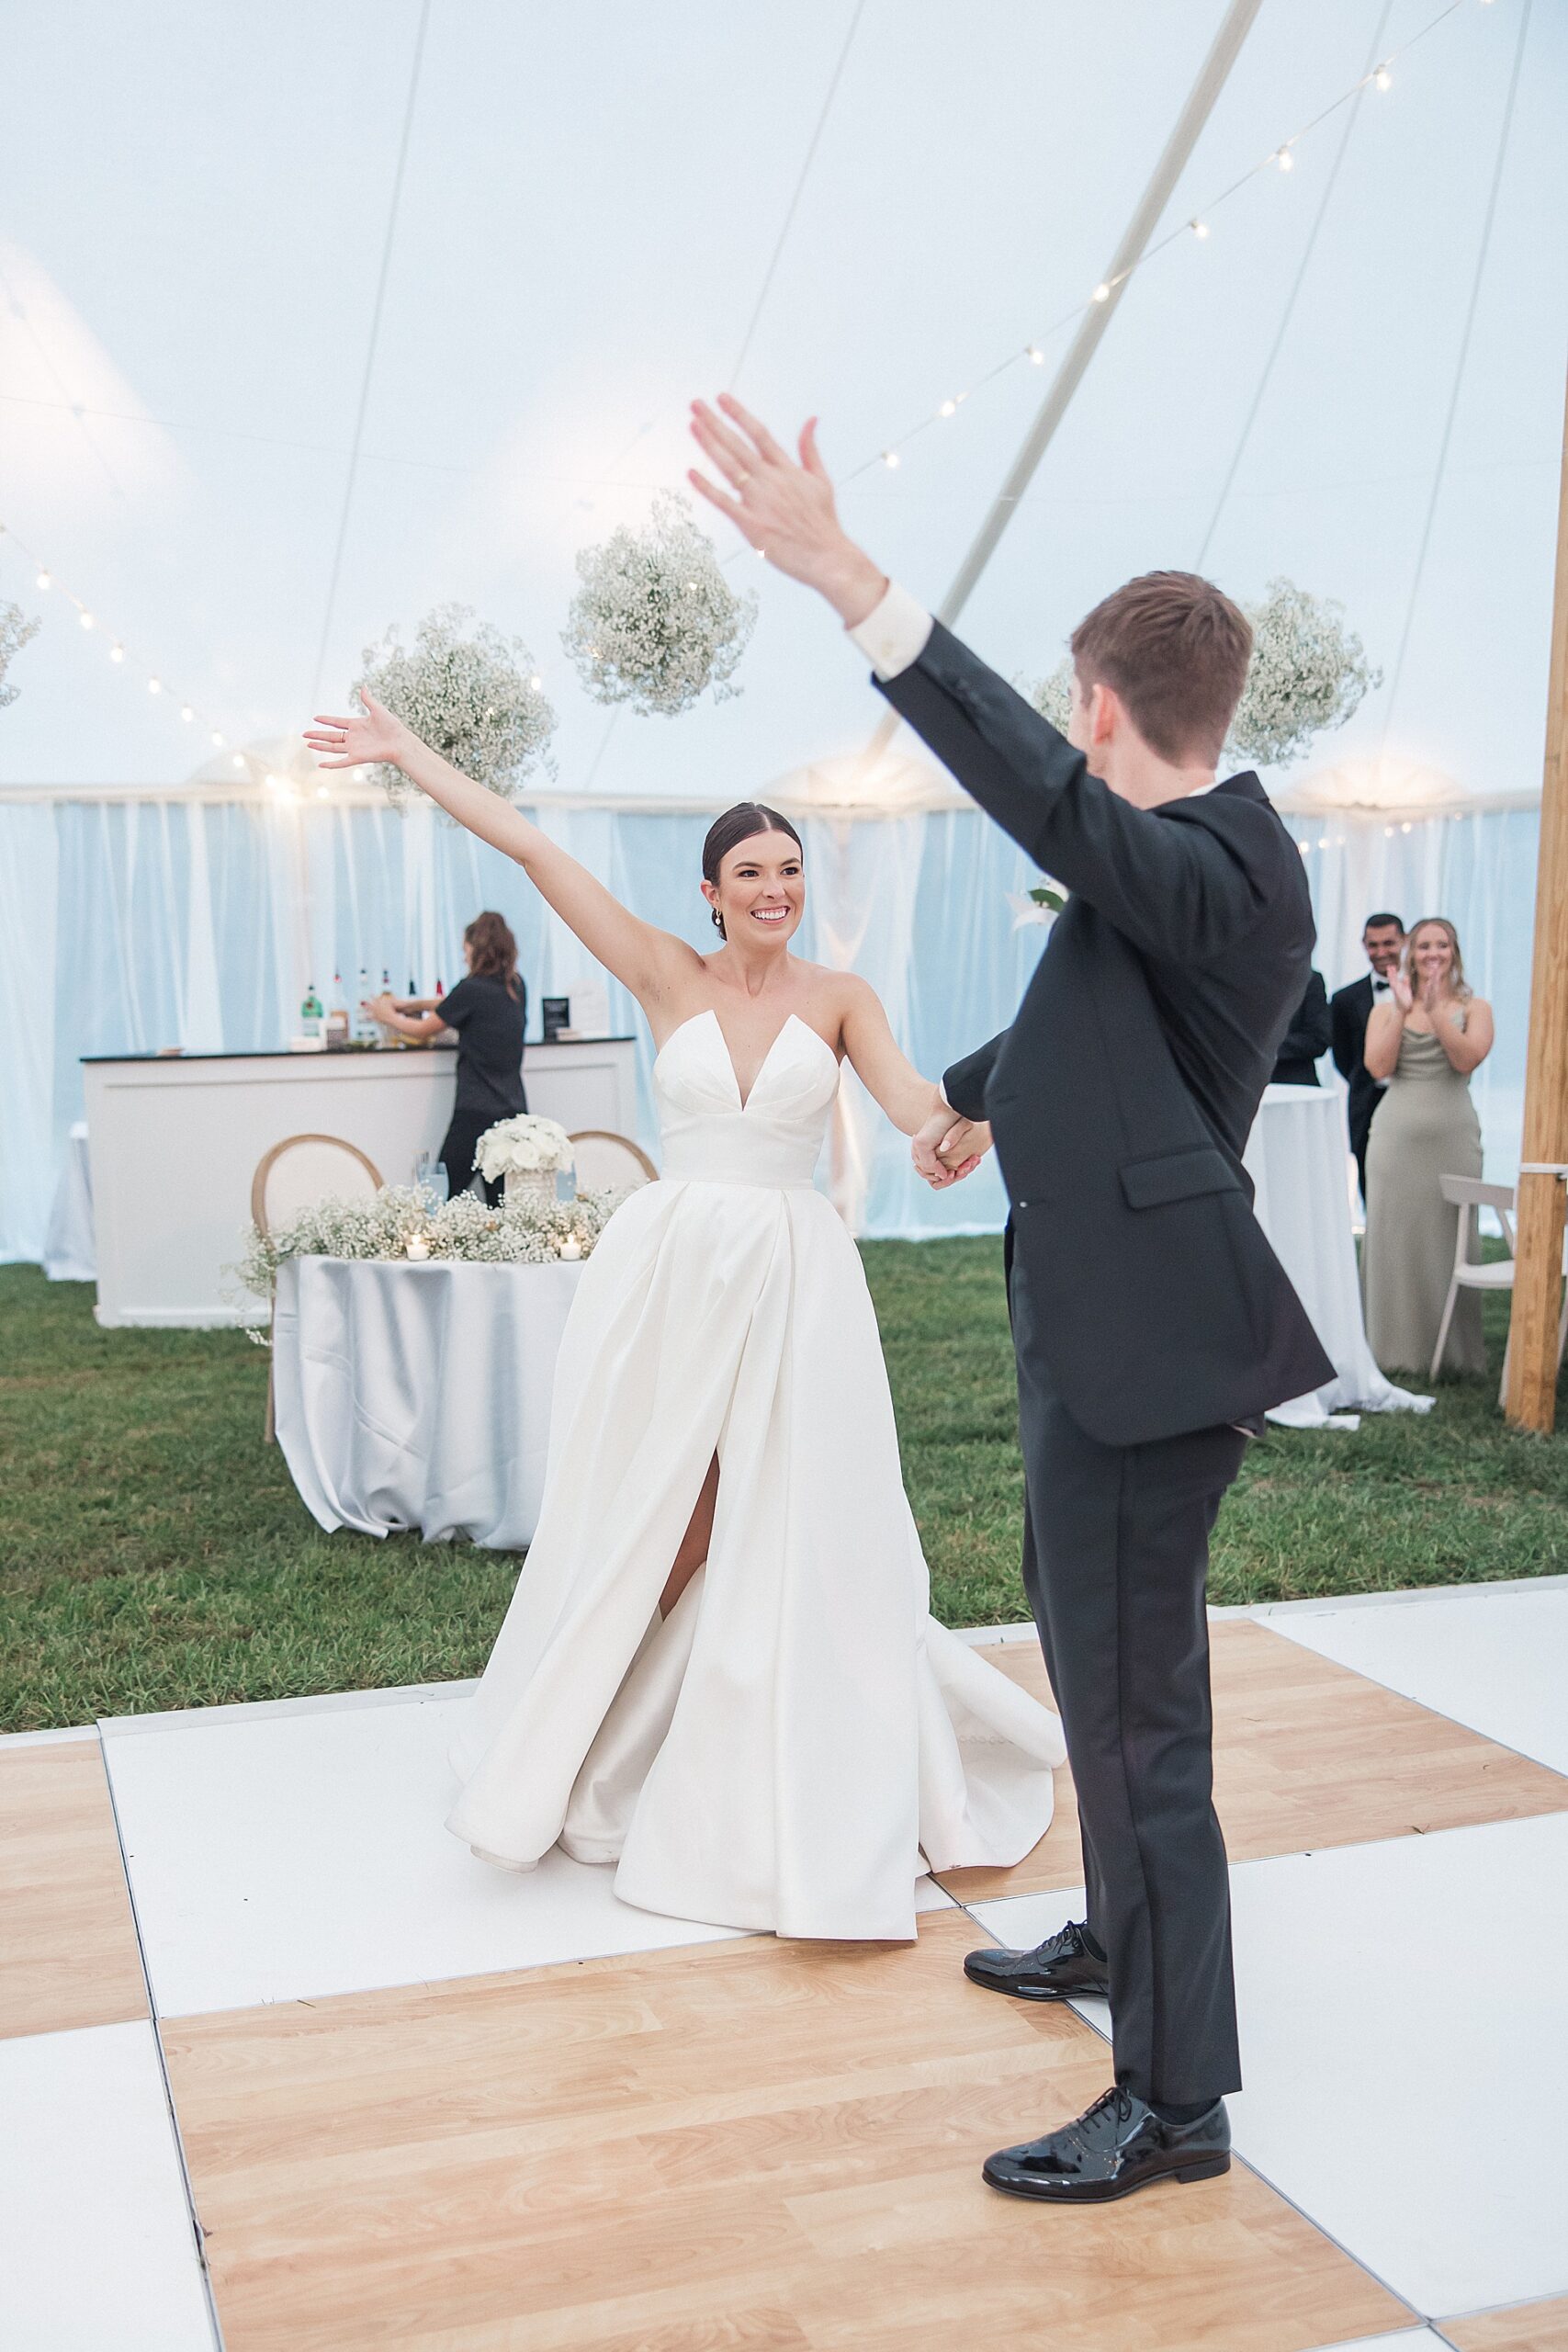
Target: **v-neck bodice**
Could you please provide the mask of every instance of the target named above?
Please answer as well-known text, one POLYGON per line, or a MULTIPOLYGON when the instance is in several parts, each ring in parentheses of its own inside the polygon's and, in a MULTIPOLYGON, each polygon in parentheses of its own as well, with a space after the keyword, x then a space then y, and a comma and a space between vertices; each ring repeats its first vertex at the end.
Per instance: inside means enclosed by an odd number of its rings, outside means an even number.
POLYGON ((838 1059, 817 1031, 792 1012, 769 1047, 745 1101, 717 1014, 711 1008, 682 1023, 669 1037, 654 1061, 653 1082, 662 1141, 662 1174, 666 1180, 795 1187, 811 1183, 839 1081, 838 1059))

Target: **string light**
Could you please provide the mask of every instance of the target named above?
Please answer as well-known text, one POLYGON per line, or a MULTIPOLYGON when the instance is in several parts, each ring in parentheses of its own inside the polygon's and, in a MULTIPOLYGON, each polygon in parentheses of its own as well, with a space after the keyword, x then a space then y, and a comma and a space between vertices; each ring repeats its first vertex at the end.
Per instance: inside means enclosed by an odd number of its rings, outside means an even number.
MULTIPOLYGON (((40 591, 57 591, 65 601, 74 607, 81 629, 89 634, 100 626, 97 616, 81 596, 57 580, 51 568, 42 562, 11 527, 0 522, 0 537, 8 538, 27 561, 34 567, 35 584, 40 591)), ((175 696, 182 722, 209 724, 196 704, 175 696)), ((107 660, 116 666, 123 666, 128 659, 128 646, 117 637, 112 637, 106 648, 107 660)), ((160 673, 149 673, 146 681, 149 695, 156 697, 172 692, 160 673)), ((209 729, 210 742, 221 750, 227 740, 220 730, 209 729)))
POLYGON ((528 681, 528 684, 531 691, 537 692, 542 690, 542 678, 536 674, 531 676, 528 681))
MULTIPOLYGON (((1097 284, 1087 300, 1080 300, 1058 317, 1042 337, 1027 342, 979 376, 964 390, 944 397, 897 439, 840 476, 841 488, 879 464, 889 471, 898 467, 902 448, 936 422, 951 420, 964 400, 1021 361, 1037 367, 1044 364, 1046 343, 1081 321, 1092 305, 1102 304, 1133 276, 1178 240, 1190 234, 1201 243, 1211 235, 1211 220, 1201 210, 1150 245, 1129 267, 1097 284)), ((1206 209, 1210 215, 1266 171, 1293 172, 1296 145, 1370 85, 1384 92, 1393 85, 1392 65, 1464 5, 1464 0, 1450 0, 1404 44, 1386 57, 1215 196, 1206 209)))

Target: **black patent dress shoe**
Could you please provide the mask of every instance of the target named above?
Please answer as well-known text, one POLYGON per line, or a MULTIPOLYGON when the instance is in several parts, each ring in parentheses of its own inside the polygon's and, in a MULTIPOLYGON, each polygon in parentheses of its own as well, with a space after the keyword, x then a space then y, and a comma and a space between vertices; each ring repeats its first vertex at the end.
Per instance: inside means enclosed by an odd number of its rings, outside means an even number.
POLYGON ((1199 2181, 1226 2173, 1230 2164, 1230 2128, 1223 2099, 1189 2124, 1171 2124, 1161 2119, 1149 2105, 1122 2086, 1114 2086, 1076 2120, 1036 2140, 997 2152, 985 2162, 982 2177, 994 2188, 1015 2196, 1050 2201, 1082 2204, 1109 2201, 1161 2180, 1199 2181))
POLYGON ((1037 2001, 1063 2000, 1088 1995, 1109 1996, 1107 1963, 1091 1954, 1080 1926, 1072 1923, 1032 1951, 1020 1952, 1003 1949, 989 1949, 970 1952, 964 1962, 964 1973, 975 1983, 1017 1998, 1037 2001))

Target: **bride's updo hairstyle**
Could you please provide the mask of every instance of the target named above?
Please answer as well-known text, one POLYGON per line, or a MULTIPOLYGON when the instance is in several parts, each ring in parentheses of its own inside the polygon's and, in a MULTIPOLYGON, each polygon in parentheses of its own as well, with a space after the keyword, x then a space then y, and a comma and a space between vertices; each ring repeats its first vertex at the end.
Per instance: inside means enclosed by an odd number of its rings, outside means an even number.
MULTIPOLYGON (((735 805, 715 820, 705 840, 702 859, 703 878, 716 887, 724 858, 742 842, 763 832, 775 831, 787 835, 804 854, 800 837, 792 823, 779 812, 764 805, 748 802, 735 805)), ((726 936, 723 919, 716 907, 710 909, 713 922, 722 936, 726 936)))

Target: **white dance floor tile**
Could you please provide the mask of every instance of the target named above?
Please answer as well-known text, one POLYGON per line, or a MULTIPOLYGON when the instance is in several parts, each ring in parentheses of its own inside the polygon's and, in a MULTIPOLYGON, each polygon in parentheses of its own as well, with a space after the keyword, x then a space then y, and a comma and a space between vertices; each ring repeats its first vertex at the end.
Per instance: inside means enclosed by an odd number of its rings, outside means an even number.
MULTIPOLYGON (((1568 2100, 1568 1813, 1252 1862, 1232 1870, 1245 2090, 1229 2102, 1237 2150, 1291 2200, 1418 2312, 1431 2316, 1557 2295, 1568 2289, 1568 2142, 1550 2125, 1568 2100)), ((1076 1915, 1080 1896, 1020 1897, 976 1907, 998 1941, 1023 1949, 1076 1915)), ((1102 2022, 1101 2005, 1084 2004, 1085 2017, 1102 2022)))
POLYGON ((1568 1590, 1481 1589, 1461 1595, 1393 1600, 1383 1606, 1270 1614, 1269 1628, 1560 1771, 1568 1772, 1568 1590))
POLYGON ((0 2043, 0 2342, 23 2352, 212 2352, 215 2342, 152 2028, 144 2022, 19 2037, 0 2043))
MULTIPOLYGON (((446 1761, 450 1700, 421 1698, 403 1704, 257 1714, 207 1724, 195 1713, 146 1730, 133 1718, 104 1724, 105 1747, 158 2013, 176 2016, 721 1939, 738 1931, 642 1912, 615 1898, 610 1868, 584 1866, 553 1851, 533 1873, 509 1874, 477 1860, 443 1826, 457 1789, 446 1761)), ((949 1899, 927 1881, 919 1898, 921 1910, 949 1907, 949 1899)))

